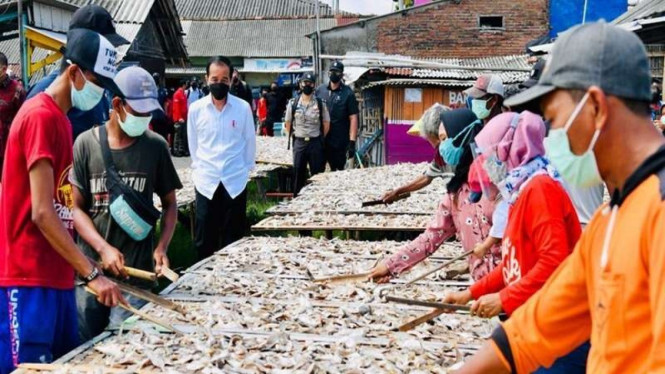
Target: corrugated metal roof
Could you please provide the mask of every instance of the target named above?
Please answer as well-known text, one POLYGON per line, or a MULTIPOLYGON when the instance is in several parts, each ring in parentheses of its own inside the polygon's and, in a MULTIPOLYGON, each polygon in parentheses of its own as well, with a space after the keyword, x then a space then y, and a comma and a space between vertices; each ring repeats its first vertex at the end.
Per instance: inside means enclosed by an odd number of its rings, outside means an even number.
POLYGON ((203 67, 166 67, 165 72, 168 75, 201 75, 206 73, 205 68, 203 67))
POLYGON ((155 0, 73 0, 55 0, 58 2, 70 5, 77 7, 81 7, 90 3, 96 4, 101 6, 108 10, 116 23, 143 23, 147 17, 153 5, 155 0))
POLYGON ((650 18, 656 17, 665 14, 665 0, 647 0, 640 3, 617 18, 612 22, 617 24, 629 22, 641 19, 650 18))
MULTIPOLYGON (((156 0, 53 0, 54 2, 68 5, 78 8, 91 3, 99 5, 108 10, 116 23, 143 23, 147 17, 155 1, 156 0)), ((16 0, 0 0, 0 7, 16 3, 16 0)))
POLYGON ((389 76, 401 78, 438 79, 446 80, 473 81, 483 74, 490 73, 497 74, 501 77, 505 84, 518 83, 528 78, 532 67, 527 63, 527 55, 500 56, 472 59, 463 59, 459 58, 449 59, 424 59, 414 60, 401 56, 388 56, 364 54, 359 58, 350 53, 344 60, 346 66, 354 66, 361 65, 373 68, 378 61, 380 70, 389 76), (418 64, 427 64, 432 63, 432 67, 419 67, 418 64), (439 68, 435 66, 437 64, 445 65, 445 67, 439 68), (456 65, 460 68, 452 68, 456 65))
MULTIPOLYGON (((19 42, 18 38, 8 40, 0 41, 0 51, 6 55, 9 64, 20 64, 20 59, 19 42)), ((49 52, 45 50, 40 48, 36 48, 33 54, 32 59, 34 63, 48 56, 49 52)))
MULTIPOLYGON (((240 21, 192 21, 184 27, 189 29, 184 41, 190 57, 222 55, 229 56, 256 57, 298 57, 311 56, 313 52, 312 41, 304 36, 316 29, 316 20, 244 20, 240 21)), ((320 28, 325 29, 333 27, 336 21, 332 19, 322 19, 320 28)))
MULTIPOLYGON (((316 16, 316 8, 315 3, 311 0, 176 0, 176 5, 181 19, 186 20, 239 20, 262 19, 305 18, 312 18, 316 16)), ((329 5, 319 1, 320 5, 319 13, 321 17, 326 18, 333 17, 334 13, 329 5)))
POLYGON ((458 87, 471 87, 475 81, 442 80, 414 79, 389 79, 391 80, 378 81, 370 83, 362 87, 362 90, 368 89, 373 87, 382 86, 435 86, 458 87))

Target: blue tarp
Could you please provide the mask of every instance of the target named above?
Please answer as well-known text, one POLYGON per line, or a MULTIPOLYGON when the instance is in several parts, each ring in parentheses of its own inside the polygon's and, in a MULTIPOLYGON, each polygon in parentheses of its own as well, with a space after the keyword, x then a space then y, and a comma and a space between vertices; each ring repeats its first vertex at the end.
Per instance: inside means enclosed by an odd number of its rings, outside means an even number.
MULTIPOLYGON (((573 26, 582 23, 585 0, 551 0, 550 17, 551 37, 556 37, 558 33, 562 32, 573 26)), ((622 14, 627 11, 627 0, 587 0, 587 7, 586 22, 591 22, 603 19, 610 22, 622 14)))

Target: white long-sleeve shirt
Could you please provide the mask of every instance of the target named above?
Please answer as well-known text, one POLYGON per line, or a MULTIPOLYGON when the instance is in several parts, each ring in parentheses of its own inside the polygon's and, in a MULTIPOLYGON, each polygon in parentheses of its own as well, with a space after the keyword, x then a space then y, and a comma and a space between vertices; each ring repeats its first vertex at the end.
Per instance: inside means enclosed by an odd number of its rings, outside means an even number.
POLYGON ((216 109, 209 95, 193 103, 189 109, 187 127, 189 148, 192 160, 192 178, 197 191, 210 200, 221 182, 231 197, 235 198, 243 192, 249 179, 249 175, 255 164, 256 143, 253 116, 249 105, 243 100, 229 94, 226 105, 221 111, 216 109))

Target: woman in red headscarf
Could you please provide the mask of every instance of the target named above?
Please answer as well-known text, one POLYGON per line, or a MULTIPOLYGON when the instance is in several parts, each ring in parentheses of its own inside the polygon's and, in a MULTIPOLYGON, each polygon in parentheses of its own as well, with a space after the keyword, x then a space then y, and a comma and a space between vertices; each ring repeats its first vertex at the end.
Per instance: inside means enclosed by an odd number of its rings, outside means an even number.
MULTIPOLYGON (((581 227, 574 206, 560 182, 558 174, 544 157, 545 126, 541 117, 529 112, 521 113, 504 113, 492 119, 476 137, 475 141, 483 157, 474 162, 481 162, 490 180, 500 191, 502 196, 509 205, 508 221, 502 241, 502 263, 489 274, 478 281, 467 290, 447 295, 444 301, 450 303, 466 304, 472 300, 471 313, 488 319, 503 312, 510 315, 540 289, 559 265, 571 253, 581 234, 581 227)), ((556 363, 549 369, 541 369, 535 373, 584 373, 589 346, 588 342, 556 363)))

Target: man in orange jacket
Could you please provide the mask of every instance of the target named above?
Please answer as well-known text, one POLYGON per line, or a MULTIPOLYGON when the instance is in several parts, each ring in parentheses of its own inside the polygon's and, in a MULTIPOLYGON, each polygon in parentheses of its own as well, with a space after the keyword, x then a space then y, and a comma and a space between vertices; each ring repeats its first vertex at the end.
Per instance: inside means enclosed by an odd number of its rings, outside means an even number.
POLYGON ((542 366, 546 367, 590 338, 591 346, 587 367, 588 373, 653 373, 665 371, 665 233, 665 139, 651 123, 649 102, 651 98, 649 61, 643 43, 632 33, 605 23, 591 23, 574 28, 559 38, 538 85, 507 101, 506 105, 513 106, 539 100, 545 117, 551 124, 551 131, 545 142, 546 153, 565 180, 582 187, 603 181, 613 190, 611 203, 597 211, 572 254, 563 262, 541 290, 515 312, 508 321, 495 330, 490 341, 460 369, 459 373, 529 373, 542 366))

